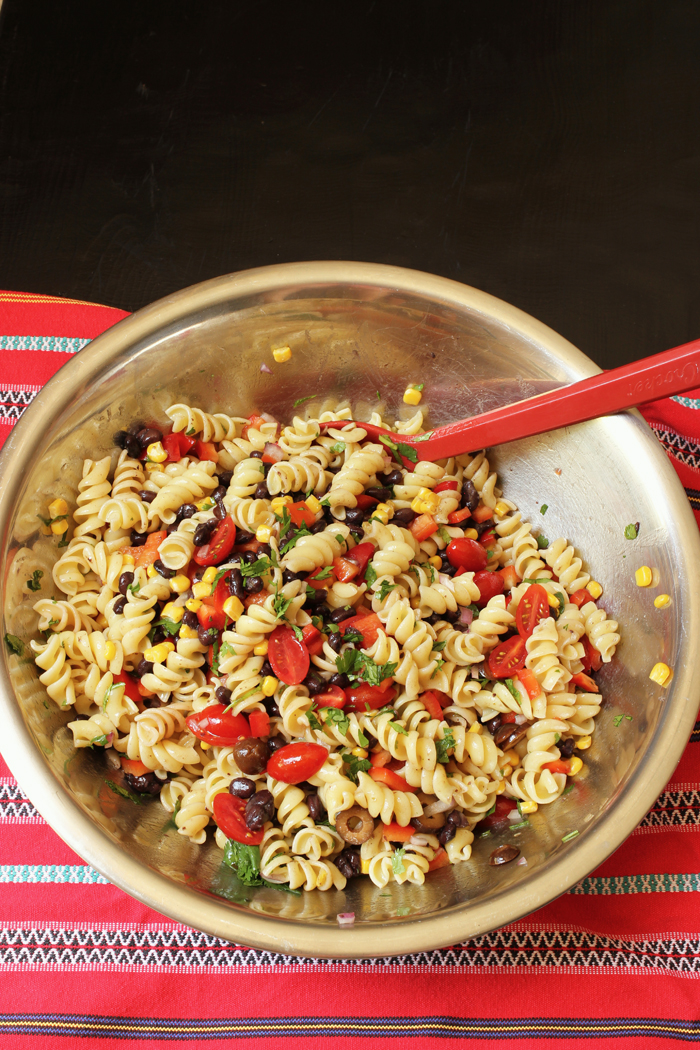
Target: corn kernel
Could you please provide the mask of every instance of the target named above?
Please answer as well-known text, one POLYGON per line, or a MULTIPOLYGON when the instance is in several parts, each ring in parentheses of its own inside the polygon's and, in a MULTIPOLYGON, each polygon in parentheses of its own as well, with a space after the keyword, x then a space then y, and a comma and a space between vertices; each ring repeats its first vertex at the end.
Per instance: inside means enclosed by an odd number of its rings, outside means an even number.
POLYGON ((183 607, 172 602, 170 602, 162 609, 162 616, 176 623, 181 623, 184 613, 183 607))
POLYGON ((361 874, 369 874, 370 868, 371 858, 361 858, 361 874))
POLYGON ((289 361, 292 356, 292 349, 288 346, 277 348, 272 350, 273 359, 278 363, 283 363, 289 361))
POLYGON ((159 576, 153 564, 150 564, 147 569, 147 576, 152 579, 153 579, 159 576))
POLYGON ((673 676, 673 671, 667 664, 660 662, 653 667, 649 677, 650 679, 663 687, 667 687, 673 676))
POLYGON ((471 528, 464 530, 464 534, 465 538, 474 540, 478 540, 479 534, 476 529, 471 528))
POLYGON ((570 764, 569 775, 573 776, 579 773, 583 768, 583 763, 581 759, 577 756, 570 759, 570 764))
POLYGON ((181 594, 190 589, 190 580, 185 574, 178 574, 169 581, 171 588, 175 593, 181 594))
POLYGON ((202 581, 208 584, 212 584, 216 577, 218 569, 214 566, 208 566, 205 570, 202 576, 202 581))
POLYGON ((661 609, 668 607, 671 603, 671 599, 670 595, 666 594, 661 594, 656 597, 654 601, 654 607, 661 609))
POLYGON ((442 568, 442 559, 438 555, 434 555, 428 559, 428 563, 432 566, 439 570, 442 568))
POLYGON ((153 663, 164 663, 169 653, 174 651, 175 647, 172 642, 162 642, 157 645, 148 648, 144 651, 143 658, 147 661, 153 663))
POLYGON ((277 515, 282 515, 285 506, 290 506, 293 502, 292 497, 287 495, 276 497, 272 500, 270 506, 273 513, 277 515))
POLYGON ((576 750, 584 750, 589 749, 592 743, 592 739, 590 735, 586 735, 579 738, 576 744, 576 750))
POLYGON ((197 613, 203 602, 194 597, 186 601, 185 606, 189 611, 197 613))
POLYGON ((108 641, 105 646, 104 654, 104 658, 108 661, 112 660, 116 657, 117 653, 116 644, 112 641, 108 641))
POLYGON ((266 656, 268 652, 268 641, 266 640, 254 647, 253 652, 254 656, 266 656))
POLYGON ((244 610, 244 607, 241 601, 235 596, 231 596, 223 603, 223 610, 226 616, 232 620, 236 620, 240 617, 244 610))
POLYGON ((48 514, 51 519, 64 515, 68 513, 68 506, 66 501, 61 498, 56 498, 48 507, 48 514))
POLYGON ((496 503, 494 508, 494 512, 497 516, 502 517, 508 514, 511 508, 504 501, 500 501, 496 503))
POLYGON ((68 521, 65 519, 60 519, 62 520, 52 522, 50 528, 52 533, 56 535, 63 535, 67 531, 68 527, 68 521))
POLYGON ((635 571, 635 580, 638 587, 647 587, 651 585, 652 579, 652 570, 647 566, 642 566, 635 571))
POLYGON ((268 543, 271 537, 271 528, 267 525, 260 525, 257 529, 255 535, 256 540, 261 543, 268 543))
POLYGON ((381 503, 373 508, 371 517, 378 518, 382 523, 386 525, 391 517, 392 517, 394 512, 392 507, 386 503, 381 503))
POLYGON ((210 596, 212 592, 211 583, 206 583, 203 580, 192 585, 192 591, 195 598, 200 599, 210 596))
POLYGON ((201 499, 196 501, 195 500, 195 505, 199 511, 206 511, 212 509, 214 506, 214 501, 209 497, 205 497, 201 499))
POLYGON ((495 792, 496 795, 500 795, 503 794, 506 788, 506 784, 504 780, 501 780, 497 786, 495 792))
POLYGON ((478 722, 474 722, 470 727, 468 731, 469 733, 478 734, 482 734, 483 730, 482 724, 478 722))
POLYGON ((532 814, 538 811, 538 804, 531 800, 520 802, 519 810, 521 814, 526 815, 532 814))
POLYGON ((360 759, 367 759, 368 753, 366 749, 358 746, 351 751, 352 755, 360 759))
POLYGON ((307 497, 305 501, 308 508, 314 513, 318 513, 322 509, 321 504, 317 497, 312 494, 307 497))
POLYGON ((162 463, 168 459, 168 455, 160 441, 157 441, 147 446, 147 457, 151 462, 162 463))
POLYGON ((160 464, 153 462, 146 461, 144 464, 144 468, 147 473, 152 473, 160 470, 160 464))
POLYGON ((420 402, 422 398, 422 392, 413 386, 408 386, 405 391, 403 397, 403 403, 410 405, 417 406, 420 402))
POLYGON ((265 696, 273 696, 278 685, 278 680, 273 676, 267 675, 262 682, 262 691, 265 696))
POLYGON ((193 639, 198 637, 198 633, 196 629, 192 628, 185 624, 182 624, 179 631, 179 637, 185 639, 193 639))
POLYGON ((508 763, 506 766, 502 767, 501 772, 504 779, 505 780, 512 774, 513 770, 512 766, 508 763))
POLYGON ((508 749, 504 754, 504 758, 506 758, 508 762, 513 769, 520 765, 520 758, 518 754, 512 749, 508 749))
POLYGON ((123 555, 123 566, 133 565, 135 564, 135 560, 133 556, 128 554, 123 555))
POLYGON ((560 604, 558 599, 555 595, 548 592, 548 600, 550 607, 559 609, 560 604))
POLYGON ((601 584, 594 580, 593 580, 588 583, 587 588, 593 599, 596 600, 602 596, 603 590, 601 584))
MULTIPOLYGON (((416 496, 411 503, 411 509, 417 514, 432 514, 437 508, 427 501, 422 499, 418 496, 416 496)), ((438 506, 439 504, 439 495, 438 497, 438 506)))
POLYGON ((205 751, 209 750, 210 749, 210 745, 206 742, 200 741, 200 748, 205 751))

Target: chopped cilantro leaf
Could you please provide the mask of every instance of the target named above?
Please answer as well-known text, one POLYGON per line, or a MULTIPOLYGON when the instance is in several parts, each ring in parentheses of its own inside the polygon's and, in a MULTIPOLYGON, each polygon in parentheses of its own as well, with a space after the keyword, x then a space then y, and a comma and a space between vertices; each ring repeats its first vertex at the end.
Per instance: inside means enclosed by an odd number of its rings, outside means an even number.
POLYGON ((503 681, 507 688, 518 704, 522 706, 522 699, 513 679, 511 678, 507 678, 503 681))
POLYGON ((549 546, 549 541, 544 535, 539 535, 535 538, 537 539, 537 544, 539 549, 547 549, 549 546))
POLYGON ((358 782, 358 772, 367 772, 371 767, 371 762, 367 759, 361 759, 353 755, 350 751, 342 752, 342 759, 347 768, 347 776, 356 783, 358 782))
POLYGON ((298 399, 293 402, 293 407, 295 408, 305 402, 313 399, 318 395, 309 395, 298 399))
POLYGON ((440 642, 434 642, 432 648, 432 652, 440 652, 444 650, 447 641, 442 641, 440 642))
POLYGON ((319 712, 324 722, 327 724, 336 726, 341 735, 346 736, 350 725, 349 719, 346 713, 340 709, 332 707, 321 708, 319 712))
POLYGON ((640 524, 639 522, 635 523, 629 524, 624 528, 624 534, 625 538, 629 540, 633 540, 637 538, 639 532, 640 524))
POLYGON ((306 712, 306 716, 308 720, 311 729, 321 731, 323 727, 317 717, 312 707, 306 712))
POLYGON ((357 735, 358 744, 363 747, 368 747, 369 743, 367 736, 360 730, 358 730, 357 735))
POLYGON ((412 384, 412 389, 414 389, 418 391, 422 391, 424 388, 424 383, 420 383, 422 384, 412 384))
POLYGON ((379 436, 379 441, 381 442, 393 451, 397 451, 397 444, 387 435, 383 434, 379 436))
POLYGON ((403 443, 397 443, 396 449, 403 458, 407 459, 412 463, 416 464, 418 459, 416 450, 412 447, 403 443))
POLYGON ((554 619, 557 619, 563 613, 566 604, 566 600, 564 596, 561 592, 555 592, 555 596, 559 603, 559 611, 554 619))
POLYGON ((396 585, 389 583, 388 579, 383 579, 377 595, 380 601, 384 601, 387 597, 391 590, 395 589, 396 585))
POLYGON ((154 627, 159 627, 168 635, 177 635, 182 625, 178 622, 176 622, 166 617, 161 617, 154 625, 154 627))
POLYGON ((231 655, 235 656, 237 655, 231 643, 225 640, 221 645, 219 653, 219 658, 222 659, 231 655))
POLYGON ((278 619, 282 619, 294 599, 285 599, 283 595, 278 593, 273 600, 273 610, 275 615, 278 619))
POLYGON ((398 723, 393 721, 389 721, 388 725, 398 733, 404 735, 408 735, 408 731, 402 726, 398 723))
POLYGON ((401 874, 405 873, 405 867, 403 862, 403 858, 405 854, 405 847, 398 847, 392 855, 392 870, 394 874, 401 874))
POLYGON ((368 656, 356 649, 347 649, 337 657, 336 663, 337 673, 346 673, 352 679, 360 679, 371 685, 379 685, 384 679, 393 675, 398 665, 397 662, 378 665, 368 656))
POLYGON ((452 729, 444 730, 443 739, 436 741, 437 757, 438 762, 445 764, 449 761, 449 751, 455 747, 455 741, 452 729))
POLYGON ((346 443, 342 441, 337 441, 334 445, 330 446, 329 450, 331 453, 338 454, 344 452, 346 449, 346 443))
POLYGON ((376 581, 377 577, 376 571, 371 564, 368 564, 365 573, 364 579, 368 587, 371 588, 376 581))
POLYGON ((290 538, 280 550, 280 555, 282 556, 295 546, 299 539, 306 535, 311 535, 310 531, 306 525, 302 523, 295 535, 290 538))
POLYGON ((12 652, 18 656, 22 656, 24 651, 24 645, 20 639, 16 636, 6 633, 4 639, 6 644, 10 650, 12 652))
POLYGON ((438 530, 438 534, 441 540, 447 545, 451 544, 452 538, 444 526, 440 526, 438 530))
POLYGON ((41 586, 40 581, 44 574, 42 570, 37 569, 32 573, 32 577, 26 581, 29 589, 34 592, 39 591, 41 586))
POLYGON ((543 504, 540 509, 540 511, 541 515, 545 515, 548 509, 548 505, 547 504, 543 504))
POLYGON ((290 624, 297 640, 303 641, 303 631, 296 625, 290 624))
MULTIPOLYGON (((105 782, 112 792, 137 804, 142 804, 145 802, 145 798, 138 794, 118 785, 112 781, 107 779, 105 782)), ((93 743, 97 742, 95 739, 93 743)))
POLYGON ((137 594, 140 590, 140 584, 137 580, 128 586, 127 590, 133 594, 137 594))
POLYGON ((562 837, 562 842, 565 843, 569 841, 575 837, 578 836, 579 832, 578 830, 575 830, 562 837))
POLYGON ((430 677, 432 679, 437 674, 440 669, 446 662, 442 659, 437 659, 435 668, 430 677))
POLYGON ((260 885, 260 854, 259 847, 245 845, 234 840, 228 839, 224 851, 224 862, 236 870, 239 878, 244 885, 260 885))

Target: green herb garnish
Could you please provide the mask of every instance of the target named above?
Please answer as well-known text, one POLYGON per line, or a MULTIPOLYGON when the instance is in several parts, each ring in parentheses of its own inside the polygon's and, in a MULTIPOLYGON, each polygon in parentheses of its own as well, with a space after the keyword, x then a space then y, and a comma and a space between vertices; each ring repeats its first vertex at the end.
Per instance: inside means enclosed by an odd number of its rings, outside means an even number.
POLYGON ((133 583, 128 586, 127 590, 133 594, 137 594, 140 590, 140 584, 138 581, 134 581, 133 583))
POLYGON ((444 733, 442 740, 436 740, 437 761, 443 764, 447 764, 449 760, 449 753, 455 746, 455 741, 452 729, 447 729, 444 733))
POLYGON ((298 399, 293 402, 293 407, 295 408, 305 402, 313 399, 318 395, 309 395, 298 399))
POLYGON ((340 709, 332 707, 326 707, 319 710, 325 724, 336 726, 341 735, 346 736, 350 725, 349 719, 346 713, 340 709))
POLYGON ((392 870, 394 874, 401 874, 405 873, 405 867, 403 861, 405 854, 405 847, 398 847, 392 855, 392 870))
POLYGON ((235 656, 237 655, 231 643, 227 641, 225 641, 220 645, 219 657, 220 661, 229 656, 235 656))
MULTIPOLYGON (((301 538, 306 535, 311 535, 310 531, 306 525, 302 523, 293 537, 288 540, 280 550, 280 556, 282 556, 292 549, 301 538)), ((285 531, 283 527, 281 527, 281 532, 285 531)), ((342 537, 340 537, 340 538, 342 542, 342 537)))
POLYGON ((44 574, 42 570, 37 569, 32 573, 32 577, 26 581, 28 589, 34 592, 39 591, 41 586, 40 581, 44 574))
POLYGON ((10 651, 16 655, 21 657, 24 652, 24 643, 16 636, 6 633, 4 637, 4 640, 10 651))
POLYGON ((388 579, 384 578, 382 581, 379 589, 376 593, 379 600, 383 602, 387 597, 391 590, 395 589, 396 585, 394 584, 390 584, 388 579))
POLYGON ((174 621, 166 617, 163 617, 154 623, 154 627, 159 627, 163 629, 165 633, 172 636, 178 634, 182 624, 174 621))
POLYGON ((317 717, 312 706, 306 713, 306 716, 308 720, 310 728, 314 730, 322 731, 323 727, 317 717))
POLYGON ((408 731, 402 726, 398 723, 393 721, 389 721, 388 725, 398 733, 404 735, 408 735, 408 731))
MULTIPOLYGON (((364 643, 364 639, 361 633, 352 627, 345 630, 343 634, 343 643, 346 644, 356 645, 364 643)), ((337 626, 330 623, 326 625, 326 630, 340 630, 337 626)))
POLYGON ((235 870, 239 880, 245 886, 264 886, 268 888, 280 890, 297 896, 301 896, 301 891, 291 889, 288 885, 271 882, 260 877, 260 851, 258 846, 248 846, 228 838, 224 851, 224 864, 235 870))
POLYGON ((377 577, 376 571, 371 564, 368 564, 365 573, 364 579, 368 587, 371 588, 376 581, 377 577))
POLYGON ((548 509, 548 505, 547 504, 543 504, 540 509, 540 511, 541 515, 545 515, 548 509))
POLYGON ((444 659, 439 659, 436 661, 436 665, 430 677, 432 681, 432 678, 438 673, 441 668, 445 663, 444 659))
POLYGON ((624 535, 626 539, 631 540, 636 539, 639 533, 640 523, 638 522, 636 523, 628 524, 624 530, 624 535))
POLYGON ((282 619, 294 599, 287 599, 281 594, 277 593, 273 600, 273 610, 275 615, 278 619, 282 619))
POLYGON ((544 535, 539 535, 535 538, 537 539, 537 544, 539 549, 547 549, 549 546, 549 541, 544 535))
POLYGON ((342 441, 337 441, 334 445, 330 446, 329 450, 331 453, 338 454, 344 452, 346 449, 346 443, 342 441))
POLYGON ((440 526, 438 530, 438 535, 443 542, 447 545, 451 544, 452 538, 444 526, 440 526))
POLYGON ((398 666, 398 662, 388 663, 381 665, 376 664, 372 659, 357 649, 347 649, 336 658, 337 673, 346 673, 351 679, 364 681, 371 685, 379 685, 384 679, 392 676, 398 666))
POLYGON ((446 644, 446 640, 439 642, 434 642, 432 648, 432 652, 440 652, 444 650, 446 644))
POLYGON ((562 837, 562 842, 564 843, 569 841, 579 835, 579 830, 575 830, 562 837))
MULTIPOLYGON (((137 804, 143 804, 145 800, 144 797, 138 794, 118 785, 112 781, 107 779, 105 782, 112 792, 137 804)), ((95 739, 93 743, 97 742, 95 739)))
POLYGON ((520 706, 522 706, 522 699, 520 693, 515 684, 514 680, 511 678, 507 678, 503 681, 508 690, 520 706))
POLYGON ((348 751, 342 753, 341 757, 347 768, 347 775, 353 782, 358 783, 358 772, 367 772, 371 767, 371 762, 367 759, 360 759, 348 751))
POLYGON ((413 463, 416 464, 418 459, 416 450, 412 447, 403 443, 397 443, 396 449, 401 456, 413 463))

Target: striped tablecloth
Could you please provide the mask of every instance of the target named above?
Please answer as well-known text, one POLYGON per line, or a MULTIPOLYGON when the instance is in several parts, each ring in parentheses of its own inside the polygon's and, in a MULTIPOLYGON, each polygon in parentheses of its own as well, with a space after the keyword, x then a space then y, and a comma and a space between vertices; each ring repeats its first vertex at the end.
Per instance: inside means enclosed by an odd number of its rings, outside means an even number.
MULTIPOLYGON (((547 1039, 567 1048, 580 1045, 656 1048, 700 1040, 700 780, 700 722, 673 777, 646 819, 612 858, 565 896, 524 920, 477 939, 433 952, 352 962, 295 958, 228 943, 167 920, 124 894, 76 856, 42 820, 0 759, 0 1011, 0 1048, 115 1047, 126 1041, 147 1049, 175 1040, 185 1048, 202 1045, 291 1048, 409 1045, 423 1048, 507 1042, 514 1047, 535 1047, 547 1039)), ((0 292, 0 436, 2 440, 47 379, 89 340, 126 315, 120 310, 44 296, 0 292)), ((700 400, 686 397, 656 403, 645 413, 674 463, 696 512, 700 505, 700 400)))

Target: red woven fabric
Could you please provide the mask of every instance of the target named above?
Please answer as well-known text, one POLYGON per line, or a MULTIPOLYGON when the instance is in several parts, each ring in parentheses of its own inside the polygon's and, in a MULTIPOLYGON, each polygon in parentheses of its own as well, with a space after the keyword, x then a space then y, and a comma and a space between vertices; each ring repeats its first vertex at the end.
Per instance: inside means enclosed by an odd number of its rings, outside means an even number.
MULTIPOLYGON (((184 1048, 204 1045, 299 1049, 303 1048, 408 1045, 424 1048, 494 1044, 502 1040, 514 1047, 537 1047, 547 1040, 567 1048, 582 1045, 655 1048, 700 1041, 700 835, 700 787, 697 771, 700 754, 700 723, 671 782, 640 827, 602 867, 572 891, 524 921, 455 947, 408 957, 351 962, 299 959, 232 945, 171 922, 122 893, 89 868, 47 827, 0 760, 0 959, 0 1047, 46 1050, 75 1044, 79 1038, 93 1048, 119 1047, 126 1040, 146 1049, 174 1041, 184 1048)), ((7 291, 0 298, 0 364, 1 372, 0 441, 49 377, 90 339, 125 316, 121 310, 7 291)), ((700 505, 700 390, 698 396, 654 403, 645 414, 669 453, 696 511, 700 505)), ((338 933, 338 955, 342 956, 342 931, 338 933)))

